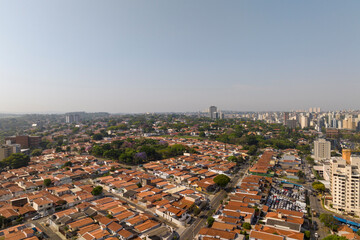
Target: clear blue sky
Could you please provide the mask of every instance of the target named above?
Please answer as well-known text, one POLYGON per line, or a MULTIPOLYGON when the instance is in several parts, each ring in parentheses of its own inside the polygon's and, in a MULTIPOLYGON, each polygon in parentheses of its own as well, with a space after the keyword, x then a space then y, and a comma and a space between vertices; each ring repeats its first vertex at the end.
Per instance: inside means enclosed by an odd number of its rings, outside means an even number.
POLYGON ((36 1, 0 0, 0 112, 56 112, 79 111, 137 112, 198 111, 216 104, 220 109, 237 110, 287 110, 320 106, 324 109, 359 108, 360 96, 360 1, 325 0, 321 1, 289 1, 263 0, 236 1, 188 0, 178 1, 120 0, 94 1, 86 0, 36 1))

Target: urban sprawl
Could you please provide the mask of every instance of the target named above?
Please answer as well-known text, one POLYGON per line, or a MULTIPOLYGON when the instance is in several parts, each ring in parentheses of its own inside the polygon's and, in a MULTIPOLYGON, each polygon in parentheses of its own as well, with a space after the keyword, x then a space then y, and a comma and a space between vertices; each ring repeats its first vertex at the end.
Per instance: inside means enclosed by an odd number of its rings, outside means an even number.
POLYGON ((167 113, 119 114, 74 112, 65 114, 39 115, 0 115, 0 239, 12 240, 65 239, 94 240, 143 240, 174 239, 189 240, 193 239, 210 240, 244 239, 257 240, 360 239, 360 115, 360 111, 343 111, 325 112, 316 107, 305 110, 286 112, 247 112, 221 111, 214 105, 205 111, 193 113, 167 113))

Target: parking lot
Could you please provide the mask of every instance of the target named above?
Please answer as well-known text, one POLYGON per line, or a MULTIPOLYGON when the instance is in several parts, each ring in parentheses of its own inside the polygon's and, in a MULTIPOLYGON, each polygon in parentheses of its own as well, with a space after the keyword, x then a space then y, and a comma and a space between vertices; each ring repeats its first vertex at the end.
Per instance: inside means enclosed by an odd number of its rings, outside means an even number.
POLYGON ((272 187, 270 191, 270 193, 267 199, 266 204, 269 208, 274 209, 283 209, 302 212, 306 213, 305 195, 305 191, 302 187, 294 186, 293 189, 281 189, 278 187, 272 187))

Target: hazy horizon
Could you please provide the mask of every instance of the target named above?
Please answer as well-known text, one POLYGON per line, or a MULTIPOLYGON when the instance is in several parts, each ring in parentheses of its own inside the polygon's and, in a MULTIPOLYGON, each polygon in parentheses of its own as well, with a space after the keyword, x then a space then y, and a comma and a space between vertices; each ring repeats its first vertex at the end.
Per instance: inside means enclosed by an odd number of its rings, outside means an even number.
POLYGON ((0 76, 1 82, 0 113, 37 113, 54 112, 63 113, 75 111, 122 113, 167 112, 191 112, 202 111, 213 105, 225 110, 244 111, 287 111, 312 107, 320 107, 325 110, 358 109, 360 81, 360 28, 359 1, 265 1, 215 1, 211 0, 187 1, 84 1, 47 1, 43 0, 25 1, 0 1, 0 76))

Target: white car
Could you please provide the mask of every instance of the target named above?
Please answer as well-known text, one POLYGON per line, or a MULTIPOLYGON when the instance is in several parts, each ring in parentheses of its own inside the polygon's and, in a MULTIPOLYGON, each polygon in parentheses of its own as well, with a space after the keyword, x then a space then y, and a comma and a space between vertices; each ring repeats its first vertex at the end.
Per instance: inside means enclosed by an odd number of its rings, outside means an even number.
POLYGON ((319 238, 318 233, 316 233, 314 234, 315 238, 318 238, 318 236, 319 238))
POLYGON ((39 215, 37 215, 33 217, 32 220, 36 220, 41 218, 41 216, 39 215))

